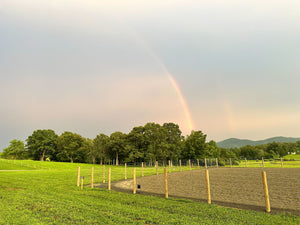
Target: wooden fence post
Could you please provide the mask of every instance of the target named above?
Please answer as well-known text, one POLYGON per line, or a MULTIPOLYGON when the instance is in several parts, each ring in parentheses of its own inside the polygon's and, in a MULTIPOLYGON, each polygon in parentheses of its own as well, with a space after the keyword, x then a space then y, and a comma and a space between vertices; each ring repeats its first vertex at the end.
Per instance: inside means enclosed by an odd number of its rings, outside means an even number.
POLYGON ((167 170, 168 169, 164 168, 164 177, 165 191, 165 198, 168 198, 168 189, 167 174, 167 170))
POLYGON ((80 184, 80 167, 78 167, 77 174, 77 186, 81 185, 80 184))
POLYGON ((180 171, 182 171, 181 162, 181 160, 179 160, 180 171))
POLYGON ((268 189, 266 174, 266 173, 264 170, 262 173, 263 185, 265 198, 266 212, 270 213, 269 212, 271 211, 270 206, 269 196, 268 189))
POLYGON ((190 158, 188 162, 189 164, 189 168, 191 171, 191 162, 190 158))
POLYGON ((216 158, 216 166, 218 169, 218 158, 216 158))
POLYGON ((144 175, 144 162, 142 162, 142 178, 144 175))
POLYGON ((207 161, 205 157, 205 169, 207 169, 207 161))
POLYGON ((262 166, 264 169, 264 158, 262 156, 262 166))
POLYGON ((158 175, 158 161, 156 161, 156 175, 158 175))
POLYGON ((127 163, 125 163, 125 181, 127 178, 127 163))
POLYGON ((81 190, 83 190, 83 183, 84 177, 82 177, 81 180, 81 190))
POLYGON ((103 165, 103 183, 105 183, 105 165, 103 165))
POLYGON ((93 185, 94 179, 94 167, 92 167, 91 170, 91 188, 94 188, 94 183, 93 185))
POLYGON ((136 168, 133 168, 133 194, 136 194, 136 168))
POLYGON ((232 168, 232 161, 230 157, 230 168, 232 168))
POLYGON ((283 168, 283 160, 281 156, 280 161, 281 159, 281 168, 283 168))
POLYGON ((247 169, 247 159, 245 157, 245 166, 247 169))
POLYGON ((197 168, 199 169, 200 168, 199 163, 199 159, 197 159, 197 168))
POLYGON ((108 174, 108 190, 111 190, 111 167, 109 167, 108 174))
POLYGON ((211 204, 211 197, 210 188, 209 173, 208 169, 206 169, 206 179, 207 193, 207 198, 208 204, 211 204))
POLYGON ((168 164, 169 162, 169 173, 171 173, 171 164, 169 159, 168 164))

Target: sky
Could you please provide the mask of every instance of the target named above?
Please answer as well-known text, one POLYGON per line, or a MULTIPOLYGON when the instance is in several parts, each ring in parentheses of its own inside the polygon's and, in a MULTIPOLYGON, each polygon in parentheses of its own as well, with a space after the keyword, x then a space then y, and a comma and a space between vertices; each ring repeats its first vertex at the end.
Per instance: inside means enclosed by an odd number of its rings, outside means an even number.
POLYGON ((300 40, 300 2, 295 0, 113 0, 0 0, 0 150, 8 146, 10 141, 14 139, 25 140, 36 129, 52 129, 59 135, 65 131, 72 131, 90 139, 101 133, 109 135, 116 131, 128 133, 134 126, 142 126, 149 122, 161 123, 172 122, 178 124, 184 135, 190 134, 191 130, 200 130, 207 135, 208 140, 220 141, 231 137, 257 140, 277 136, 300 137, 300 40))

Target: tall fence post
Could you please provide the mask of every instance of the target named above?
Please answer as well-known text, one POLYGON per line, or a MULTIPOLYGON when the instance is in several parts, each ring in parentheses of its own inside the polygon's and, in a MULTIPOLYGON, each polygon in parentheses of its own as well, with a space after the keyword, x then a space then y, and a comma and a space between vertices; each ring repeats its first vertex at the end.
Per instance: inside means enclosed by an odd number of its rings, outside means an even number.
POLYGON ((189 168, 191 171, 191 162, 190 158, 188 162, 189 164, 189 168))
POLYGON ((111 190, 111 167, 109 167, 108 174, 108 190, 111 190))
POLYGON ((78 167, 77 174, 77 186, 81 185, 80 184, 80 167, 78 167))
POLYGON ((232 161, 230 157, 230 168, 232 168, 232 161))
POLYGON ((206 169, 206 180, 207 194, 207 198, 208 204, 211 204, 211 197, 210 188, 209 173, 208 169, 206 169))
POLYGON ((207 169, 207 161, 205 157, 204 162, 205 160, 205 169, 207 169))
POLYGON ((92 167, 91 170, 91 188, 94 188, 94 167, 92 167))
POLYGON ((167 170, 168 169, 164 168, 164 177, 165 191, 165 198, 168 198, 168 187, 167 174, 167 170))
POLYGON ((264 169, 264 158, 262 156, 262 166, 264 169))
POLYGON ((142 162, 142 178, 144 175, 144 162, 142 162))
POLYGON ((156 175, 158 175, 158 161, 156 161, 156 175))
POLYGON ((245 157, 245 166, 247 169, 247 159, 245 157))
POLYGON ((216 158, 216 166, 218 169, 218 158, 216 158))
POLYGON ((199 159, 197 159, 197 168, 199 169, 200 168, 199 163, 199 159))
POLYGON ((181 162, 181 160, 179 160, 180 171, 182 171, 181 162))
POLYGON ((171 165, 170 160, 168 161, 169 167, 169 173, 171 173, 171 165))
POLYGON ((136 194, 136 168, 133 168, 133 194, 136 194))
POLYGON ((127 178, 127 163, 125 163, 125 181, 127 178))
POLYGON ((103 165, 103 174, 102 179, 103 177, 103 183, 105 183, 105 165, 103 165))
POLYGON ((268 189, 266 174, 266 173, 264 170, 262 173, 263 185, 265 198, 266 212, 270 213, 269 212, 271 211, 270 206, 269 196, 268 189))
POLYGON ((281 156, 280 161, 281 159, 281 168, 283 168, 283 160, 281 156))

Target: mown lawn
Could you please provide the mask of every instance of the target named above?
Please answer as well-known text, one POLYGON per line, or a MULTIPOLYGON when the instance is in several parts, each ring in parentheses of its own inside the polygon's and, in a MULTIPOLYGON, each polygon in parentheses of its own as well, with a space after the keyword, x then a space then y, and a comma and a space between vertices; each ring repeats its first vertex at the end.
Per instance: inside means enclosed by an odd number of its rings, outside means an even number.
MULTIPOLYGON (((23 161, 21 167, 32 168, 32 170, 18 171, 0 172, 0 224, 300 224, 300 218, 295 216, 281 215, 271 215, 264 213, 227 208, 188 200, 172 199, 165 199, 154 197, 119 193, 102 189, 85 187, 82 191, 76 184, 77 166, 81 166, 81 175, 85 177, 85 184, 90 183, 90 172, 92 165, 87 164, 23 161)), ((113 180, 123 179, 124 175, 124 167, 112 167, 112 176, 113 180)), ((98 165, 95 168, 95 183, 102 181, 102 167, 98 165)), ((0 161, 2 168, 8 167, 11 169, 14 165, 19 168, 19 162, 11 163, 0 161)), ((145 175, 155 173, 155 168, 145 168, 145 175)), ((128 175, 129 179, 132 175, 132 168, 128 168, 128 175)), ((137 175, 141 177, 141 171, 139 167, 137 175)), ((106 166, 106 173, 108 170, 106 166)))

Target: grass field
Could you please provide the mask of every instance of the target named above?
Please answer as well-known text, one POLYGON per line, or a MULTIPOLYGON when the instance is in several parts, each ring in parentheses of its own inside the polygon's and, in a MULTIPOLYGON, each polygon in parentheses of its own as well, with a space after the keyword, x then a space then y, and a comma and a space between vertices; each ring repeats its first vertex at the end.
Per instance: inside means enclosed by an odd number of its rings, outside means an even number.
MULTIPOLYGON (((81 176, 85 176, 85 184, 90 183, 90 173, 92 165, 86 164, 78 164, 51 162, 43 162, 26 160, 20 161, 14 161, 0 160, 0 166, 1 170, 24 170, 22 171, 0 171, 0 224, 300 224, 300 217, 289 215, 274 215, 252 211, 248 211, 228 208, 188 200, 176 199, 165 199, 154 197, 119 193, 102 189, 85 187, 82 191, 76 184, 77 167, 81 166, 81 176)), ((112 169, 112 180, 117 180, 124 179, 124 167, 114 167, 112 169)), ((94 182, 99 183, 102 179, 102 166, 95 166, 94 182)), ((144 175, 155 174, 155 168, 145 168, 144 175)), ((127 174, 128 178, 132 178, 132 170, 129 166, 127 174)), ((137 168, 137 176, 141 176, 141 169, 137 168)), ((162 167, 159 172, 162 173, 162 167)))
MULTIPOLYGON (((281 163, 280 159, 276 160, 264 160, 264 164, 262 164, 262 160, 247 160, 247 167, 263 167, 263 166, 267 168, 281 168, 281 163)), ((300 168, 300 155, 290 155, 283 158, 283 168, 300 168)), ((246 167, 245 160, 241 160, 239 164, 240 165, 233 165, 233 167, 246 167)), ((226 167, 229 167, 229 165, 226 165, 226 167)))

